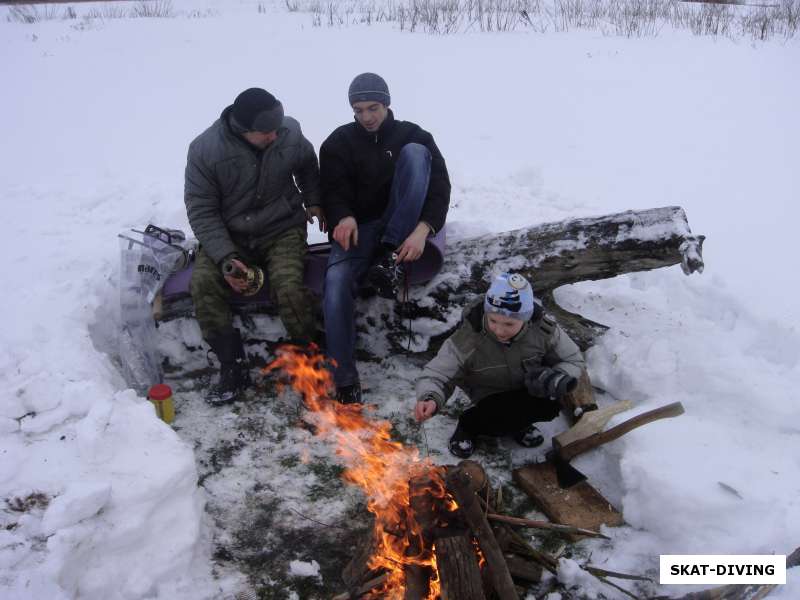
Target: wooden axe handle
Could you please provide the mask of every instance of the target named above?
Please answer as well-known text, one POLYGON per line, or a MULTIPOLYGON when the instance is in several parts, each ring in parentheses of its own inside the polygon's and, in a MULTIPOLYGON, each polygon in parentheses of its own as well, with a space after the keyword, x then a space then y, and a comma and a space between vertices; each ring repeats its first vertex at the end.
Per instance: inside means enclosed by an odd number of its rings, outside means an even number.
POLYGON ((557 439, 553 439, 554 448, 563 460, 568 461, 578 455, 618 438, 636 428, 651 422, 661 419, 675 417, 684 413, 684 406, 679 402, 675 402, 641 414, 615 426, 606 431, 593 434, 587 437, 562 446, 557 439))

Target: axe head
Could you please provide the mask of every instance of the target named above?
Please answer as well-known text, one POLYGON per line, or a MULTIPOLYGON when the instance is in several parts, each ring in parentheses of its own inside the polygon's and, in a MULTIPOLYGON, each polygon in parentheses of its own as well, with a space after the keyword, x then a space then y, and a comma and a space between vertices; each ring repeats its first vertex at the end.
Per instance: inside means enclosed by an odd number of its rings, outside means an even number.
POLYGON ((559 457, 558 452, 554 452, 548 458, 553 461, 559 486, 564 489, 568 489, 587 479, 587 477, 568 462, 559 457))

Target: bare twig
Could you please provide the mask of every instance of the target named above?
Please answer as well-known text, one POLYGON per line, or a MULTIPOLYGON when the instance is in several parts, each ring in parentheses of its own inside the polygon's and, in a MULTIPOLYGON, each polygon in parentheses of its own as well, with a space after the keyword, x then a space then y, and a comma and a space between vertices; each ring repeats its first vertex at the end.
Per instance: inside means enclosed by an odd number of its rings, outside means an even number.
POLYGON ((567 534, 574 534, 591 537, 606 539, 611 539, 601 533, 586 529, 564 525, 543 521, 533 520, 504 515, 490 513, 486 517, 490 520, 526 527, 551 530, 567 534))
POLYGON ((339 525, 331 525, 323 523, 304 514, 291 507, 290 506, 290 510, 295 513, 299 516, 310 521, 318 524, 328 528, 333 528, 348 529, 347 527, 339 525))

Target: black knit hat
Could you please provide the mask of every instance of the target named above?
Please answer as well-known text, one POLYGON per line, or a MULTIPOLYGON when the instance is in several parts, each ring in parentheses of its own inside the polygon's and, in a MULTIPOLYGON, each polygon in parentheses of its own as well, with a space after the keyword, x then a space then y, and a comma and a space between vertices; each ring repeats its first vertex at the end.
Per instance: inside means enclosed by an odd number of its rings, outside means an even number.
POLYGON ((282 104, 270 93, 260 88, 250 88, 237 95, 233 105, 232 114, 237 124, 247 131, 271 132, 276 130, 281 126, 284 115, 282 104))
POLYGON ((383 78, 376 74, 372 73, 362 73, 354 78, 349 87, 348 94, 349 102, 351 106, 357 102, 368 101, 376 101, 381 103, 388 107, 391 101, 388 86, 383 78))

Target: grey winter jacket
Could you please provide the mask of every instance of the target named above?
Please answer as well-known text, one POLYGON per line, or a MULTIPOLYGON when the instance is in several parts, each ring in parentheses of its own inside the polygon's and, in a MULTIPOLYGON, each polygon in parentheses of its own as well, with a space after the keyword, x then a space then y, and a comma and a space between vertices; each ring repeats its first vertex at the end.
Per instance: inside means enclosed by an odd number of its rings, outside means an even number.
POLYGON ((492 394, 524 388, 524 376, 526 368, 545 365, 560 370, 578 379, 585 365, 581 351, 572 340, 538 304, 531 320, 525 323, 519 334, 508 344, 500 342, 485 328, 482 297, 464 309, 462 322, 456 332, 447 339, 437 354, 425 367, 416 384, 416 396, 418 400, 433 399, 438 408, 442 408, 457 386, 464 390, 474 403, 492 394))
POLYGON ((206 253, 218 264, 226 257, 237 251, 237 247, 249 248, 292 227, 304 226, 306 222, 304 207, 319 205, 319 168, 316 154, 312 145, 302 134, 299 123, 291 117, 284 117, 277 139, 264 150, 259 164, 257 152, 230 128, 228 117, 232 107, 227 107, 220 118, 190 144, 185 175, 185 201, 190 226, 206 253))

